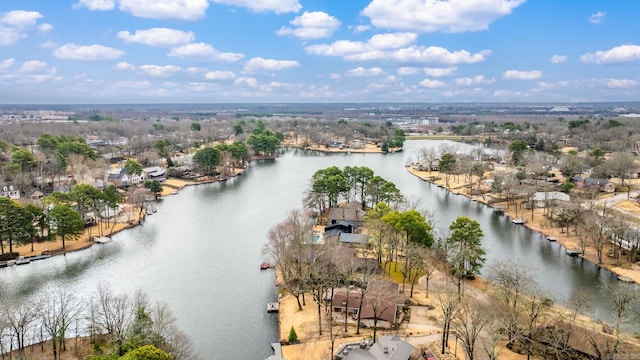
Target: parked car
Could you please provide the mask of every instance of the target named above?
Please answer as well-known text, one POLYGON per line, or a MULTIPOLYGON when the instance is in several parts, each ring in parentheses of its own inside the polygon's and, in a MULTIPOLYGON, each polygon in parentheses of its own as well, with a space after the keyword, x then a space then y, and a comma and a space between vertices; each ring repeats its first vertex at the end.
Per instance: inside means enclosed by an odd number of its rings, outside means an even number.
POLYGON ((425 359, 436 359, 436 358, 433 352, 429 349, 424 349, 422 353, 422 357, 425 359))

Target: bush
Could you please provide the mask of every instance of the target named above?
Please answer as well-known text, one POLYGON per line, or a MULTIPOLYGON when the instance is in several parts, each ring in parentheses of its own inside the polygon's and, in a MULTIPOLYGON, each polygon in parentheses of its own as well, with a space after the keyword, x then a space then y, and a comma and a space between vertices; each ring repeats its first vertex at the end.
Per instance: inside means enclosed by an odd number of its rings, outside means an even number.
POLYGON ((288 342, 292 344, 297 343, 298 343, 298 337, 296 332, 293 326, 292 325, 288 338, 288 342))

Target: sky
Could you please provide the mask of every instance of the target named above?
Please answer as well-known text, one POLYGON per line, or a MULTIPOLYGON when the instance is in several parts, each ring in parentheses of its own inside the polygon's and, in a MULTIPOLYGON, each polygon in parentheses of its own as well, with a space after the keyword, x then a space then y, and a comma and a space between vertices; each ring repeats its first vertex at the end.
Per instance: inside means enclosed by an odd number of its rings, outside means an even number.
POLYGON ((640 101, 640 1, 630 0, 74 0, 0 0, 0 104, 200 103, 463 102, 563 102, 640 101))

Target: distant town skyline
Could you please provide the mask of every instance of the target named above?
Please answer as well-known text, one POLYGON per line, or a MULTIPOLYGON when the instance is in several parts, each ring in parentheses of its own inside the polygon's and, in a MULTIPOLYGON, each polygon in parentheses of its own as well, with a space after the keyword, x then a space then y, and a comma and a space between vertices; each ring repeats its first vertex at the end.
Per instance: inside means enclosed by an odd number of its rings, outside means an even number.
POLYGON ((214 103, 410 102, 607 102, 640 100, 640 49, 636 16, 640 11, 640 2, 619 0, 589 0, 573 1, 539 0, 352 0, 344 1, 294 0, 3 0, 0 4, 0 100, 1 104, 214 103))

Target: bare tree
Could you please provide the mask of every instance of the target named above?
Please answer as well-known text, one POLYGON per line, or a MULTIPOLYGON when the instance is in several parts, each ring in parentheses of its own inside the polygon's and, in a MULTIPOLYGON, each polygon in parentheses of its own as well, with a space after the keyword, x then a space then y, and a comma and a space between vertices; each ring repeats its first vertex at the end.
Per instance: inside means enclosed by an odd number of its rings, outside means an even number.
POLYGON ((445 354, 446 348, 448 344, 449 337, 451 330, 452 323, 460 310, 460 305, 461 299, 456 290, 452 288, 449 284, 445 284, 445 287, 442 292, 438 294, 438 298, 443 317, 442 343, 441 354, 445 354))
POLYGON ((54 360, 58 358, 59 353, 66 351, 66 334, 69 327, 79 316, 83 310, 83 306, 74 295, 62 288, 46 293, 43 297, 40 312, 42 325, 51 339, 53 355, 54 360))
POLYGON ((457 338, 461 341, 468 360, 473 360, 475 357, 475 351, 477 342, 481 335, 485 326, 489 323, 491 319, 488 315, 489 313, 482 304, 466 298, 460 302, 460 311, 456 312, 452 324, 452 326, 457 338))
POLYGON ((108 334, 120 349, 126 338, 129 327, 133 320, 134 309, 134 305, 129 298, 123 295, 113 295, 111 290, 103 285, 99 285, 93 298, 91 304, 92 312, 95 319, 95 323, 98 333, 104 333, 108 334))
POLYGON ((13 303, 3 308, 3 316, 8 326, 12 332, 12 338, 15 338, 16 342, 17 348, 21 356, 24 356, 24 350, 27 334, 35 323, 38 316, 39 305, 30 303, 13 303))

